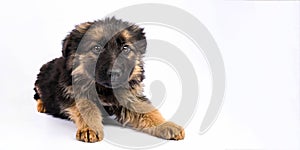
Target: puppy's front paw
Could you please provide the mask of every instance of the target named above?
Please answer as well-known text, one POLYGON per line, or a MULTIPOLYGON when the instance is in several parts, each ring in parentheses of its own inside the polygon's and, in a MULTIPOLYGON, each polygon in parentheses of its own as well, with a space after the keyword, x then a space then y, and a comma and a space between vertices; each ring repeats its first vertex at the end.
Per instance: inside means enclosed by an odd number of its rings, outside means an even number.
POLYGON ((103 140, 103 131, 102 131, 99 133, 97 133, 93 130, 87 127, 88 128, 78 129, 76 136, 76 139, 80 141, 93 143, 96 142, 103 140))
POLYGON ((158 126, 157 127, 155 131, 156 132, 155 134, 159 137, 170 140, 180 140, 184 139, 185 135, 185 133, 183 127, 180 126, 172 122, 166 122, 158 126))

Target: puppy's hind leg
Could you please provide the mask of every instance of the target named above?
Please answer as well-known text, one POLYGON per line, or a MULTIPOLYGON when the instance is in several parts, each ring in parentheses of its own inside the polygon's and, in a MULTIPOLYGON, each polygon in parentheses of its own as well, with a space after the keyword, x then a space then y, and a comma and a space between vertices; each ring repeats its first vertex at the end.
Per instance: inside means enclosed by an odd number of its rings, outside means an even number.
POLYGON ((69 114, 70 119, 74 121, 77 127, 76 139, 80 141, 87 142, 92 142, 90 143, 101 141, 103 138, 103 132, 102 117, 99 108, 92 102, 91 101, 82 99, 83 100, 77 100, 75 104, 72 106, 64 110, 69 114))
POLYGON ((37 102, 37 111, 41 113, 45 113, 46 112, 46 108, 45 107, 42 100, 40 99, 38 99, 37 102))
POLYGON ((46 109, 41 98, 40 97, 39 90, 37 89, 40 89, 36 86, 34 89, 35 93, 34 98, 37 102, 37 111, 41 113, 45 113, 46 111, 46 109))

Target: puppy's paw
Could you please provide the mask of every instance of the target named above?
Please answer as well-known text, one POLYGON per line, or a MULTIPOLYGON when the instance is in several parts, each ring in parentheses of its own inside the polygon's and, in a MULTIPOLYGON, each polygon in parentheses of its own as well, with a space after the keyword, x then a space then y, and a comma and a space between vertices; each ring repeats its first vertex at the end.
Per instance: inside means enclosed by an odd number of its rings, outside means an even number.
POLYGON ((41 113, 45 113, 46 111, 45 107, 41 99, 38 99, 37 102, 37 111, 41 113))
POLYGON ((159 137, 170 140, 180 140, 184 139, 185 135, 185 133, 183 127, 180 126, 172 122, 166 122, 158 126, 157 127, 155 131, 155 134, 159 137))
POLYGON ((93 143, 96 142, 103 140, 103 131, 99 132, 95 132, 95 131, 87 127, 88 128, 79 129, 77 130, 76 139, 80 141, 93 143))

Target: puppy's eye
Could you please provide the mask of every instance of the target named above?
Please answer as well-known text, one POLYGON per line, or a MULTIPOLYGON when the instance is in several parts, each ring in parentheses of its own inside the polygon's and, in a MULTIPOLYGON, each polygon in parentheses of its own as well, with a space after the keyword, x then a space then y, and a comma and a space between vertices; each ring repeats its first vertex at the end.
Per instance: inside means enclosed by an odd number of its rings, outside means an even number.
POLYGON ((121 50, 122 50, 123 55, 124 54, 128 54, 131 50, 131 49, 128 45, 124 45, 121 50))
POLYGON ((96 52, 100 53, 98 52, 103 52, 105 50, 100 46, 96 46, 92 48, 92 51, 96 52))

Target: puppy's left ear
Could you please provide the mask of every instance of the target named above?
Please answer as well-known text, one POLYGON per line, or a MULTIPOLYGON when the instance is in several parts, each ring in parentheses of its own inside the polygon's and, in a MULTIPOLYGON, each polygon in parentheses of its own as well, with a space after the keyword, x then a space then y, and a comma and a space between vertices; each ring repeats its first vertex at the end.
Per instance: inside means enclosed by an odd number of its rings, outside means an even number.
POLYGON ((144 31, 144 29, 137 26, 138 25, 134 25, 130 27, 131 32, 132 30, 133 36, 134 38, 135 36, 135 40, 134 44, 140 53, 143 54, 146 52, 147 43, 146 38, 144 31))

